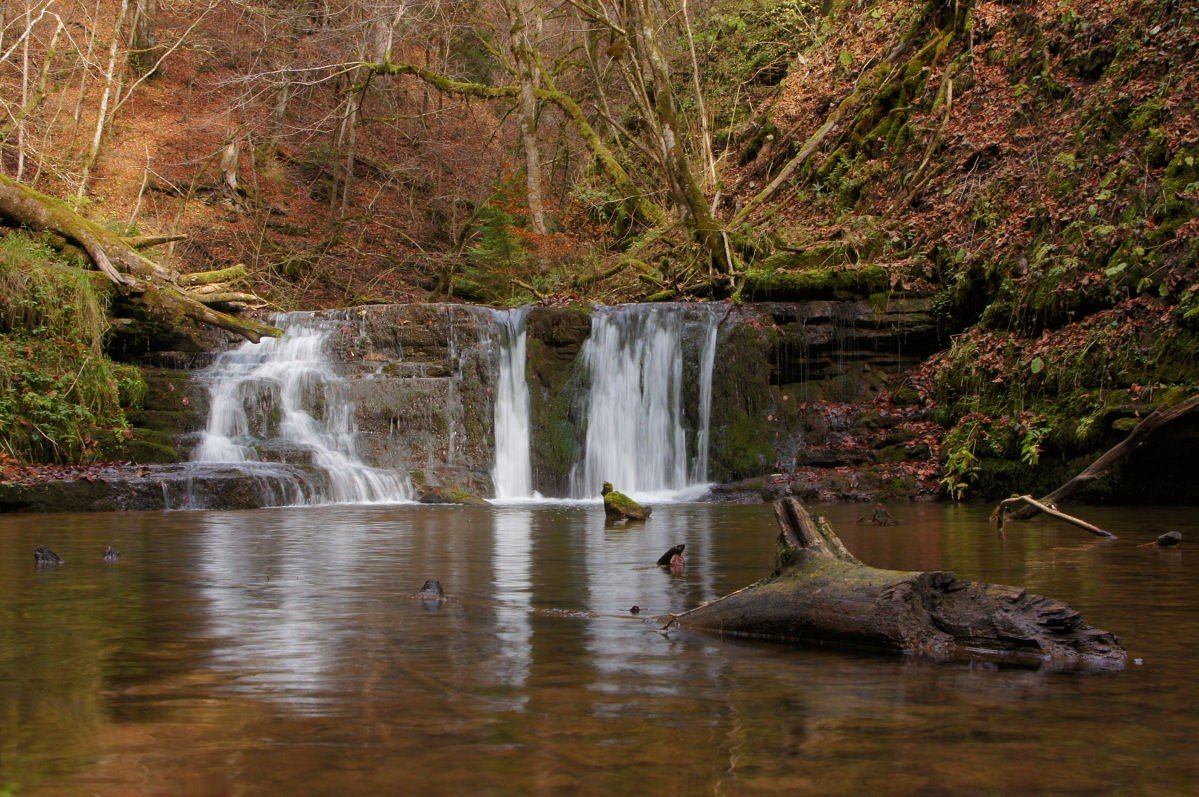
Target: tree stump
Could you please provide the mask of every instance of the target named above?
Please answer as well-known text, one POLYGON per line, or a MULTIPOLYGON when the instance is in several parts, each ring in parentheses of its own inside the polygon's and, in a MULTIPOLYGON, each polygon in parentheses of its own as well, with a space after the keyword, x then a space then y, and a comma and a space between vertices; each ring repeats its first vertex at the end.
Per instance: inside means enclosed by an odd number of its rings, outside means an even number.
POLYGON ((1127 653, 1113 634, 1087 626, 1077 611, 1059 601, 1015 587, 962 580, 947 571, 915 572, 885 570, 862 564, 848 551, 824 518, 812 518, 797 499, 787 497, 775 503, 775 513, 781 529, 777 569, 768 579, 671 618, 670 624, 740 636, 804 643, 831 643, 945 660, 979 660, 1064 670, 1120 670, 1126 665, 1127 653))

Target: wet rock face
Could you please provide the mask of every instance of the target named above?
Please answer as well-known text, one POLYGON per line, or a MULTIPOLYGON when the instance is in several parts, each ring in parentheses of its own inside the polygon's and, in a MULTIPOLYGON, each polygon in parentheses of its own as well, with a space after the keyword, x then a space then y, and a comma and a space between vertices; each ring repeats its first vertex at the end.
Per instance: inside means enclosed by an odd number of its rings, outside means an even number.
MULTIPOLYGON (((870 299, 814 300, 749 304, 738 310, 721 329, 713 383, 712 438, 709 473, 716 482, 731 483, 797 467, 838 468, 913 458, 906 440, 891 439, 883 428, 870 436, 865 448, 850 421, 868 410, 878 397, 895 393, 894 377, 938 350, 938 335, 929 297, 882 296, 870 299), (832 428, 826 418, 803 407, 834 403, 846 413, 845 428, 832 428), (873 450, 880 446, 894 447, 902 442, 903 450, 873 450)), ((824 497, 860 500, 892 491, 880 482, 862 490, 851 484, 824 497)), ((911 418, 885 418, 888 428, 911 418)), ((746 493, 757 497, 758 487, 753 485, 746 493)), ((777 496, 771 483, 767 500, 777 496)), ((909 491, 910 485, 900 485, 898 491, 909 491)))
POLYGON ((548 495, 568 494, 570 469, 581 455, 585 430, 585 415, 580 398, 581 385, 577 384, 577 358, 591 331, 591 311, 589 307, 576 305, 565 307, 536 307, 530 313, 526 321, 528 361, 527 378, 530 390, 530 451, 534 486, 548 495))
POLYGON ((349 381, 349 397, 355 407, 358 452, 364 462, 376 467, 416 471, 420 482, 459 484, 490 493, 489 471, 493 462, 493 429, 498 333, 493 314, 487 308, 442 304, 374 306, 343 312, 344 326, 330 341, 329 354, 335 359, 338 371, 349 381))
POLYGON ((756 307, 764 319, 780 331, 768 355, 776 366, 771 380, 776 384, 811 383, 825 394, 825 398, 849 401, 861 400, 871 387, 857 376, 870 369, 897 370, 914 365, 936 350, 938 341, 936 326, 931 314, 932 298, 884 297, 878 302, 867 300, 845 301, 810 301, 790 303, 765 303, 756 307))

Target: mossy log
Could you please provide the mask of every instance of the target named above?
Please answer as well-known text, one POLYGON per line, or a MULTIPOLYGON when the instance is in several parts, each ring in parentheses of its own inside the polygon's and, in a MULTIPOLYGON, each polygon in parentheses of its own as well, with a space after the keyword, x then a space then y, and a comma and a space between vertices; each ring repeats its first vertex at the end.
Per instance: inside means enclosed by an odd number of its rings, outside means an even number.
POLYGON ((64 202, 43 194, 4 175, 0 175, 0 215, 35 231, 44 231, 60 236, 83 250, 95 265, 124 296, 138 296, 142 301, 151 303, 158 314, 170 317, 180 317, 233 332, 255 342, 266 336, 279 336, 281 331, 273 327, 213 310, 187 293, 180 285, 181 275, 149 259, 119 235, 80 215, 64 202))
POLYGON ((951 571, 913 572, 885 570, 867 566, 851 555, 824 518, 812 518, 795 498, 785 498, 774 504, 780 531, 778 570, 768 579, 671 618, 670 624, 734 635, 803 643, 832 643, 946 660, 976 660, 1066 670, 1116 670, 1124 668, 1128 657, 1115 635, 1087 626, 1079 614, 1064 603, 1015 587, 960 580, 951 571))

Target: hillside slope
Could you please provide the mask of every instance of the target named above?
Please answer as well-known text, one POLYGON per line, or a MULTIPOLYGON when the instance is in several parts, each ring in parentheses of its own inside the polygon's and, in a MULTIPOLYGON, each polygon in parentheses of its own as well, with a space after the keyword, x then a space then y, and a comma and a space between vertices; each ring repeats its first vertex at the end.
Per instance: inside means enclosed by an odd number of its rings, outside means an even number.
MULTIPOLYGON (((848 289, 883 305, 905 296, 933 296, 945 350, 905 377, 923 404, 920 423, 939 422, 929 450, 941 459, 946 492, 968 496, 1048 488, 1117 439, 1153 406, 1179 400, 1199 383, 1199 127, 1198 4, 1181 0, 1123 0, 1114 3, 922 0, 722 0, 692 8, 693 36, 667 40, 679 106, 691 121, 706 106, 715 159, 710 200, 740 270, 731 279, 705 285, 703 263, 670 263, 686 246, 659 246, 673 231, 636 229, 612 212, 613 198, 574 129, 547 105, 538 119, 552 229, 543 235, 529 229, 519 129, 510 104, 445 94, 427 85, 362 69, 383 34, 391 54, 485 86, 504 80, 503 53, 484 44, 506 30, 493 8, 425 6, 404 17, 398 3, 100 3, 64 7, 65 29, 90 29, 90 38, 56 33, 53 15, 7 15, 0 76, 10 108, 1 151, 4 169, 124 231, 186 234, 164 257, 187 272, 246 262, 254 290, 284 309, 436 299, 565 302, 681 298, 798 299, 848 289), (137 68, 127 7, 155 7, 155 69, 137 68), (105 59, 109 39, 129 61, 106 105, 105 59), (103 138, 92 136, 101 111, 109 114, 103 138)), ((612 147, 637 163, 638 108, 628 94, 592 95, 581 82, 571 87, 612 147)), ((1194 432, 1183 430, 1146 473, 1165 492, 1194 432)), ((553 62, 561 80, 584 69, 564 52, 553 62)), ((617 41, 602 49, 613 65, 626 55, 617 41)), ((550 17, 547 30, 556 35, 571 21, 550 17)))
MULTIPOLYGON (((784 295, 803 270, 881 265, 890 270, 893 288, 935 292, 947 349, 912 375, 948 431, 943 450, 947 491, 963 496, 1049 488, 1128 430, 1152 405, 1176 401, 1199 382, 1199 118, 1199 74, 1194 57, 1199 40, 1199 5, 1184 2, 1026 3, 842 2, 794 60, 767 112, 757 115, 729 173, 733 205, 752 206, 746 217, 753 234, 767 238, 774 253, 757 262, 759 294, 784 295), (790 170, 792 176, 754 208, 754 198, 769 181, 790 170)), ((1174 451, 1153 472, 1172 487, 1185 481, 1164 464, 1182 456, 1174 451)))

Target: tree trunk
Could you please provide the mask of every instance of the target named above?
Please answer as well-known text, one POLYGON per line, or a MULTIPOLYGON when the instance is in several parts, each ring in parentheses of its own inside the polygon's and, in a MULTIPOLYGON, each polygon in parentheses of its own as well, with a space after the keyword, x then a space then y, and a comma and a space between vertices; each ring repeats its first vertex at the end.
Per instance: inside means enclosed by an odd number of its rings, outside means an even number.
POLYGON ((655 25, 658 21, 651 6, 643 0, 636 0, 628 5, 632 13, 629 21, 634 48, 649 66, 651 83, 644 88, 657 121, 663 165, 667 169, 677 201, 683 211, 693 237, 705 250, 717 271, 728 275, 733 269, 722 232, 714 217, 701 181, 697 179, 684 142, 684 133, 674 96, 673 79, 668 63, 658 44, 655 25))
MULTIPOLYGON (((1052 504, 1066 499, 1103 475, 1115 462, 1141 447, 1149 438, 1163 427, 1199 408, 1199 393, 1173 406, 1158 408, 1139 423, 1125 439, 1107 451, 1081 472, 1060 487, 1040 499, 1041 504, 1052 504)), ((1040 510, 1031 504, 1012 512, 1011 517, 1015 519, 1027 519, 1036 515, 1040 510)))
POLYGON ((824 519, 810 517, 798 500, 789 497, 775 503, 775 514, 781 529, 778 570, 767 580, 671 618, 671 624, 734 635, 807 643, 832 643, 948 660, 981 660, 1065 670, 1121 670, 1128 657, 1115 635, 1087 626, 1077 611, 1058 601, 1014 587, 959 580, 950 571, 910 572, 877 569, 864 564, 851 555, 824 519))
POLYGON ((128 11, 128 0, 121 0, 110 43, 109 55, 100 104, 97 114, 96 124, 91 144, 84 159, 77 191, 77 201, 85 196, 91 169, 98 157, 109 120, 109 105, 114 95, 119 95, 120 89, 118 85, 118 56, 121 30, 128 11))
POLYGON ((158 9, 158 0, 135 0, 131 29, 128 61, 137 76, 145 75, 156 63, 158 51, 155 33, 155 25, 158 9))
POLYGON ((0 215, 35 231, 47 231, 60 236, 83 249, 95 264, 123 294, 141 294, 142 301, 158 314, 188 319, 227 330, 253 341, 269 336, 277 337, 282 333, 274 327, 214 311, 186 293, 179 285, 180 275, 159 265, 143 255, 113 232, 80 216, 65 203, 45 195, 6 176, 0 174, 0 215))
MULTIPOLYGON (((646 196, 646 192, 634 182, 615 154, 602 140, 590 123, 580 105, 574 98, 555 87, 548 74, 542 74, 547 86, 534 90, 536 100, 557 106, 573 124, 606 177, 611 180, 630 216, 651 227, 658 226, 666 220, 666 212, 646 196)), ((377 62, 361 64, 380 74, 405 74, 414 76, 444 93, 485 99, 518 98, 521 88, 517 85, 493 86, 480 83, 454 80, 445 75, 410 63, 377 62)))
POLYGON ((520 87, 518 111, 521 140, 526 162, 526 182, 530 225, 536 233, 543 235, 547 234, 542 186, 540 150, 536 135, 538 105, 535 92, 540 82, 540 67, 533 45, 535 28, 540 28, 539 8, 527 4, 529 0, 505 0, 505 8, 510 24, 510 46, 515 74, 520 87))

